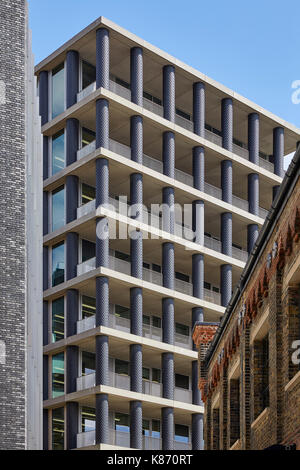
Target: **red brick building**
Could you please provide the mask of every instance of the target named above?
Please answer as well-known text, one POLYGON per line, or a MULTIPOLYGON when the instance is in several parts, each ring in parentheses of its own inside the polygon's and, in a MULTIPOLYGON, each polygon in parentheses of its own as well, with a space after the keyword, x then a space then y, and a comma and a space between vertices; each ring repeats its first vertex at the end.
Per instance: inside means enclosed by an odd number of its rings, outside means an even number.
POLYGON ((274 445, 295 445, 300 450, 300 335, 300 150, 298 149, 288 170, 252 253, 242 274, 239 285, 233 295, 220 325, 205 323, 197 323, 194 329, 193 339, 199 349, 199 386, 205 406, 205 449, 237 449, 241 450, 256 449, 264 449, 274 445))

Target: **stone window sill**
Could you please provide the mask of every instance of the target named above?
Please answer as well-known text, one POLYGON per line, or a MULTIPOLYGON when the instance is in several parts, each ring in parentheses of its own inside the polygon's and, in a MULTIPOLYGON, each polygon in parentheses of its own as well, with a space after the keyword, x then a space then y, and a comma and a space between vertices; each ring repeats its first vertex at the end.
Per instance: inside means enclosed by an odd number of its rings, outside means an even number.
POLYGON ((258 416, 251 424, 251 428, 255 427, 258 423, 258 422, 262 420, 268 412, 269 411, 269 407, 266 407, 258 416))
POLYGON ((285 387, 285 391, 291 391, 289 390, 300 383, 300 371, 298 371, 293 378, 289 381, 285 387))

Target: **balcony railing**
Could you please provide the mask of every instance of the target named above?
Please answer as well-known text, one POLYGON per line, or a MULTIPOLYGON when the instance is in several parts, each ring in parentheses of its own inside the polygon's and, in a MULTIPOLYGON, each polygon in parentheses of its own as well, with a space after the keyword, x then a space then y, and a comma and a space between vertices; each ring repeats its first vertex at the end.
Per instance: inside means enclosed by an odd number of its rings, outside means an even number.
POLYGON ((82 447, 92 446, 96 444, 96 437, 95 432, 93 429, 92 431, 84 432, 77 434, 77 448, 84 448, 82 447))
POLYGON ((91 373, 86 375, 78 377, 77 380, 77 391, 84 390, 90 388, 95 387, 96 382, 96 378, 95 373, 91 373))
MULTIPOLYGON (((109 90, 131 102, 131 90, 111 80, 109 82, 109 90)), ((162 117, 164 114, 162 106, 146 98, 143 98, 143 107, 148 110, 162 117)), ((175 120, 176 124, 192 132, 193 132, 193 121, 184 118, 176 113, 175 120)), ((222 137, 215 133, 205 129, 205 139, 206 139, 222 148, 222 137)), ((96 90, 96 81, 77 94, 77 103, 88 96, 96 90)), ((243 147, 233 144, 233 153, 249 161, 249 151, 243 147)), ((265 159, 259 158, 259 165, 263 168, 274 173, 274 165, 265 159)))

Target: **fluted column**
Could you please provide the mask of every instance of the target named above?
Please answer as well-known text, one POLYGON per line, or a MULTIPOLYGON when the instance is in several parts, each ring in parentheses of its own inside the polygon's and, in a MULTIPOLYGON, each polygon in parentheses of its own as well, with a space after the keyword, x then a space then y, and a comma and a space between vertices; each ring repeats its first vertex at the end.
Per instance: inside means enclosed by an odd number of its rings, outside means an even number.
POLYGON ((77 153, 79 146, 79 122, 77 119, 71 118, 66 120, 66 166, 70 165, 76 161, 77 159, 77 153))
POLYGON ((138 344, 131 344, 130 347, 130 388, 132 392, 142 393, 142 346, 138 344))
POLYGON ((97 277, 96 280, 96 326, 104 326, 109 327, 109 279, 106 277, 97 277))
POLYGON ((259 229, 257 224, 249 224, 247 227, 247 250, 249 254, 251 253, 259 234, 259 229))
POLYGON ((76 277, 77 275, 78 253, 78 242, 79 238, 77 233, 72 232, 68 232, 70 233, 67 233, 66 242, 66 279, 67 281, 76 277))
MULTIPOLYGON (((131 259, 131 275, 140 279, 142 279, 143 275, 143 233, 137 230, 133 230, 130 235, 131 259)), ((131 175, 130 180, 131 208, 131 217, 136 220, 142 221, 143 211, 142 213, 143 199, 143 179, 142 174, 136 173, 131 175)))
POLYGON ((133 47, 131 50, 131 101, 139 106, 143 106, 143 52, 142 48, 138 47, 133 47))
POLYGON ((66 58, 66 107, 68 108, 74 105, 77 101, 77 94, 79 91, 79 52, 72 50, 67 51, 66 58))
POLYGON ((221 163, 221 182, 222 196, 222 200, 227 203, 232 204, 232 162, 229 160, 223 160, 221 163))
POLYGON ((78 290, 74 289, 70 289, 67 291, 66 306, 66 336, 69 337, 74 335, 77 334, 77 322, 79 319, 79 294, 78 290))
POLYGON ((174 400, 174 357, 173 353, 163 353, 162 356, 162 380, 163 398, 174 400))
POLYGON ((193 231, 195 236, 193 241, 198 244, 204 246, 204 212, 205 208, 204 201, 200 200, 195 200, 197 201, 193 201, 192 212, 192 225, 193 231))
POLYGON ((77 386, 76 384, 78 375, 79 352, 79 350, 78 346, 67 346, 66 351, 66 390, 67 394, 70 393, 76 392, 77 386))
POLYGON ((248 143, 249 157, 249 161, 257 165, 259 165, 259 115, 256 113, 251 113, 248 117, 248 143))
POLYGON ((165 287, 169 289, 174 289, 175 285, 174 266, 175 257, 174 254, 174 244, 168 242, 163 244, 163 264, 162 268, 163 280, 163 287, 165 287))
POLYGON ((169 407, 165 407, 167 408, 162 408, 162 450, 173 450, 174 446, 174 413, 173 408, 169 407))
POLYGON ((131 117, 130 122, 130 129, 131 151, 131 159, 137 163, 143 164, 143 117, 136 115, 131 117))
POLYGON ((199 190, 200 191, 204 192, 205 190, 205 157, 204 148, 200 146, 198 146, 193 148, 193 184, 194 188, 199 190))
POLYGON ((279 176, 283 178, 283 168, 284 146, 284 130, 282 127, 278 127, 273 130, 273 147, 274 169, 274 173, 279 176))
POLYGON ((130 448, 137 449, 143 449, 143 440, 142 409, 142 401, 131 401, 130 404, 130 448))
POLYGON ((230 265, 222 265, 220 269, 221 273, 221 305, 225 307, 226 307, 228 303, 230 300, 232 293, 232 266, 230 265))
POLYGON ((192 401, 194 405, 203 405, 203 403, 201 399, 201 395, 200 391, 198 387, 198 361, 193 361, 192 364, 192 401))
POLYGON ((47 235, 49 230, 49 194, 47 191, 43 191, 43 236, 47 235))
POLYGON ((48 121, 49 117, 49 90, 48 83, 49 85, 48 75, 48 71, 42 71, 39 75, 39 111, 41 118, 41 126, 45 125, 48 121))
POLYGON ((77 219, 78 197, 78 192, 79 186, 78 177, 74 175, 67 175, 66 180, 66 223, 69 223, 77 219))
POLYGON ((66 405, 66 432, 67 442, 66 444, 67 450, 76 449, 77 447, 77 436, 78 432, 79 414, 79 406, 77 402, 68 402, 66 405))
POLYGON ((134 230, 136 231, 131 232, 130 237, 131 265, 131 276, 141 279, 143 278, 143 236, 142 232, 134 230))
POLYGON ((109 385, 109 349, 108 336, 96 336, 96 385, 109 385))
POLYGON ((232 153, 233 139, 233 103, 231 98, 226 98, 222 100, 221 124, 222 128, 222 147, 226 149, 232 153))
POLYGON ((97 394, 96 397, 96 444, 109 444, 109 413, 108 394, 97 394))
POLYGON ((168 65, 163 67, 163 98, 164 114, 164 118, 172 122, 175 122, 175 69, 173 65, 168 65))
POLYGON ((257 216, 259 216, 259 175, 254 173, 252 173, 248 175, 248 196, 249 208, 249 212, 257 216))
POLYGON ((137 287, 133 287, 135 288, 130 289, 130 298, 131 320, 131 333, 138 336, 142 336, 143 332, 143 296, 142 289, 137 287))
POLYGON ((101 205, 108 204, 109 200, 109 163, 107 159, 103 158, 98 158, 96 161, 96 209, 101 205))
POLYGON ((192 450, 204 450, 204 441, 203 437, 204 433, 203 432, 203 415, 199 413, 192 415, 192 450))
POLYGON ((162 198, 163 202, 162 219, 162 229, 167 232, 169 233, 173 233, 174 235, 175 225, 175 198, 174 189, 171 187, 164 187, 163 190, 162 198))
MULTIPOLYGON (((109 267, 109 230, 108 221, 107 217, 103 217, 96 220, 96 267, 109 267)), ((102 205, 108 204, 109 198, 109 163, 107 159, 103 158, 96 159, 96 206, 97 208, 102 205)))
POLYGON ((102 98, 96 101, 96 149, 101 147, 109 149, 109 103, 106 99, 102 98))
POLYGON ((205 136, 205 84, 201 82, 198 82, 193 84, 193 109, 194 129, 194 133, 204 138, 205 136))
POLYGON ((170 298, 164 298, 162 301, 162 326, 163 342, 170 344, 174 344, 175 319, 174 310, 174 299, 170 298))
POLYGON ((221 214, 221 239, 222 253, 229 256, 232 256, 232 214, 230 213, 225 213, 221 214))
POLYGON ((101 87, 109 89, 109 80, 110 58, 110 50, 109 31, 105 28, 99 28, 96 33, 96 85, 97 89, 101 87))
POLYGON ((169 131, 163 133, 163 171, 164 175, 169 176, 167 177, 174 178, 175 176, 175 136, 173 132, 169 131))
POLYGON ((193 296, 199 298, 199 299, 203 299, 204 295, 204 256, 201 254, 194 254, 192 257, 192 272, 193 292, 193 296))

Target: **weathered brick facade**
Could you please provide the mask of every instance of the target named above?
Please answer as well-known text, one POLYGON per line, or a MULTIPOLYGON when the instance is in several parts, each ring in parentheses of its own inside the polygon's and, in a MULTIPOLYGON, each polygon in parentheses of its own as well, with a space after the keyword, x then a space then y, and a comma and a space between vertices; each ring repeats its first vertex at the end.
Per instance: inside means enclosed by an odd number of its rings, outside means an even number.
POLYGON ((206 449, 264 449, 274 445, 296 445, 300 450, 300 367, 297 363, 299 344, 292 344, 300 339, 300 154, 298 151, 283 183, 280 194, 261 233, 255 249, 242 276, 241 284, 226 312, 224 319, 220 326, 205 355, 203 347, 207 348, 207 340, 203 346, 203 331, 207 331, 207 325, 199 323, 194 330, 194 340, 199 349, 200 387, 205 405, 205 441, 206 449))

